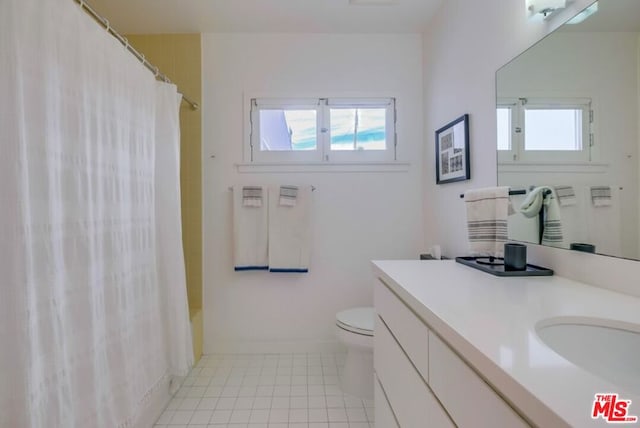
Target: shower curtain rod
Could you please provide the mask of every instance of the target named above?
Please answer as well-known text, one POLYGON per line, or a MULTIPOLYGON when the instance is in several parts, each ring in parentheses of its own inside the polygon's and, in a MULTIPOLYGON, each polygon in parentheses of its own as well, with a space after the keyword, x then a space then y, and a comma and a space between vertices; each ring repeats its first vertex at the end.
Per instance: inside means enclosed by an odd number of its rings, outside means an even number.
MULTIPOLYGON (((146 59, 144 55, 131 46, 128 40, 114 29, 110 24, 108 20, 100 15, 88 4, 83 0, 74 0, 83 9, 107 30, 107 32, 113 36, 146 67, 153 72, 156 78, 168 83, 172 83, 170 79, 164 74, 160 72, 158 67, 153 65, 146 59)), ((199 110, 199 104, 182 94, 182 98, 186 103, 190 105, 193 110, 199 110)))

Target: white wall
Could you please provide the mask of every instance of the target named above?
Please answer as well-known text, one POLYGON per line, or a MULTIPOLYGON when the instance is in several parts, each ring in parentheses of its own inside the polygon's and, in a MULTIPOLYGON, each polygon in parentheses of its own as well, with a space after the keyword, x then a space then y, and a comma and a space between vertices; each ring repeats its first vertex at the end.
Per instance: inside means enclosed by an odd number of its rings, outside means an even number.
MULTIPOLYGON (((524 1, 496 0, 477 1, 469 0, 446 0, 424 36, 425 134, 426 143, 425 194, 426 244, 441 243, 444 254, 452 256, 467 253, 467 243, 464 206, 458 195, 466 189, 496 185, 495 71, 560 24, 563 20, 588 4, 589 0, 577 0, 564 12, 547 22, 530 21, 526 16, 524 1), (434 176, 434 130, 463 113, 470 113, 471 181, 436 186, 434 176)), ((584 255, 578 255, 574 252, 530 245, 530 260, 552 267, 560 274, 604 286, 618 287, 628 292, 637 292, 637 286, 633 281, 640 273, 640 263, 587 254, 598 263, 584 263, 584 255), (592 268, 597 266, 601 271, 610 266, 611 279, 615 276, 616 280, 604 284, 590 274, 592 268)))
POLYGON ((593 161, 604 165, 591 168, 583 167, 578 172, 564 166, 552 172, 538 166, 529 166, 502 164, 499 169, 498 180, 501 185, 522 186, 548 184, 560 184, 573 185, 584 206, 561 209, 565 238, 570 238, 569 231, 574 230, 573 239, 565 242, 588 242, 596 244, 598 252, 638 259, 638 199, 639 183, 637 159, 638 155, 638 95, 638 72, 637 68, 638 34, 629 32, 599 32, 587 33, 558 31, 500 70, 499 75, 498 96, 502 98, 535 97, 590 98, 595 112, 595 145, 593 149, 593 161), (602 209, 593 209, 585 191, 591 185, 611 185, 618 206, 602 209), (591 227, 596 219, 600 223, 606 219, 610 226, 605 228, 591 227), (592 221, 587 221, 587 217, 593 217, 592 221))
POLYGON ((422 225, 422 146, 423 142, 422 41, 420 35, 238 34, 204 34, 203 40, 203 156, 204 352, 261 351, 290 349, 297 352, 334 345, 335 312, 351 306, 373 304, 370 259, 416 258, 423 247, 424 229, 422 225), (235 165, 243 160, 243 92, 258 94, 288 95, 387 94, 397 97, 399 147, 398 159, 411 162, 409 172, 376 172, 238 173, 235 165), (232 223, 230 185, 251 183, 266 184, 310 184, 315 185, 312 256, 309 274, 237 273, 233 271, 231 233, 232 223))

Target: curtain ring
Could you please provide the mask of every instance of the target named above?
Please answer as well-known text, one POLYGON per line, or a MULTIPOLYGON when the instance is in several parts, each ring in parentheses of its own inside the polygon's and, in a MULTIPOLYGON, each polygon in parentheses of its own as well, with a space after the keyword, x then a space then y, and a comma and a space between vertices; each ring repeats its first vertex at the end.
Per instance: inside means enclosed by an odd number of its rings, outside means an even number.
POLYGON ((158 66, 154 66, 154 74, 156 78, 158 77, 159 73, 159 68, 158 66))
POLYGON ((129 43, 128 38, 127 38, 123 36, 123 41, 126 49, 129 50, 129 45, 130 47, 129 43))
POLYGON ((79 0, 79 2, 81 9, 84 9, 84 2, 85 4, 84 0, 79 0))
POLYGON ((105 19, 105 24, 106 30, 109 34, 111 28, 110 25, 110 23, 108 19, 105 19))

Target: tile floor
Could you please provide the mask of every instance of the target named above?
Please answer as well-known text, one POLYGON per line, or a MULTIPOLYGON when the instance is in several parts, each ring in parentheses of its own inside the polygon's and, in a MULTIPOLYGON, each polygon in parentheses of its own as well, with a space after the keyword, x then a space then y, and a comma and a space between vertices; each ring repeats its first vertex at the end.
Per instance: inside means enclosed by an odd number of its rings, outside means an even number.
POLYGON ((260 354, 256 355, 215 355, 203 356, 171 401, 156 423, 154 428, 374 428, 373 400, 362 400, 343 393, 339 385, 338 375, 344 364, 345 354, 260 354))

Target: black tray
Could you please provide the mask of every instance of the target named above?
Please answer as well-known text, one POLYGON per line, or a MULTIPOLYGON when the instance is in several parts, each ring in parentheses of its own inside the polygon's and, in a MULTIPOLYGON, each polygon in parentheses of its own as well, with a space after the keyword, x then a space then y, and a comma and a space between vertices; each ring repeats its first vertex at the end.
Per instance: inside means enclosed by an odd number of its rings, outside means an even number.
POLYGON ((526 270, 516 271, 506 271, 503 264, 482 264, 478 263, 477 259, 485 260, 489 257, 456 257, 456 262, 478 269, 496 276, 508 277, 523 276, 549 276, 553 275, 553 270, 529 264, 526 265, 526 270))

